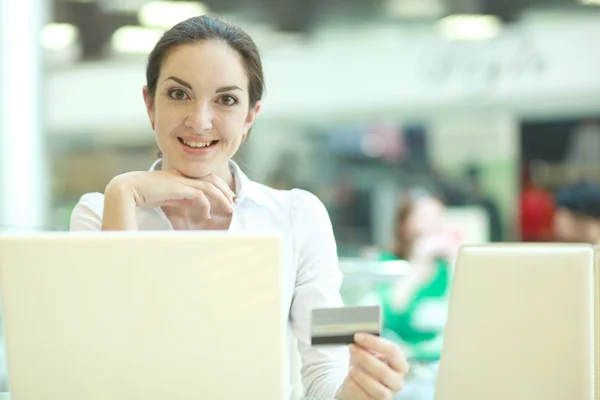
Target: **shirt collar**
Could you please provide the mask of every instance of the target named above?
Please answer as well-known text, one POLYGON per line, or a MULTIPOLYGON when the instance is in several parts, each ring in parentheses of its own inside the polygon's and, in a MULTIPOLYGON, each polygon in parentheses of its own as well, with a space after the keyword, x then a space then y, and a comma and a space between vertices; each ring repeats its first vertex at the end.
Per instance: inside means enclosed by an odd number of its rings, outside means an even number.
MULTIPOLYGON (((262 198, 259 190, 256 190, 255 183, 248 178, 237 164, 233 160, 229 160, 229 168, 233 175, 235 185, 236 195, 235 201, 236 205, 242 202, 246 197, 258 203, 263 204, 262 198)), ((152 165, 150 171, 161 170, 162 166, 162 158, 158 158, 152 165)))

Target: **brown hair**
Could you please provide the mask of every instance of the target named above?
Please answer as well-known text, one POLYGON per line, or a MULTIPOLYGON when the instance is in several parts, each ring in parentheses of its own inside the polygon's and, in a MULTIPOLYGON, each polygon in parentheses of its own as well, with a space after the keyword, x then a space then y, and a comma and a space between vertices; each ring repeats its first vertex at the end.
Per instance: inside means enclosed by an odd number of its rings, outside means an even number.
POLYGON ((396 211, 394 231, 394 239, 392 251, 398 258, 406 260, 410 257, 416 238, 410 236, 407 232, 407 223, 417 204, 421 200, 425 198, 431 198, 436 200, 445 205, 444 197, 440 193, 430 190, 414 189, 406 192, 401 198, 396 211))
MULTIPOLYGON (((148 95, 152 100, 155 95, 162 64, 170 51, 179 45, 190 44, 205 40, 221 40, 239 53, 243 61, 249 81, 249 107, 254 107, 258 101, 262 99, 265 88, 264 76, 260 54, 256 45, 250 36, 241 28, 218 17, 203 15, 188 19, 177 24, 163 34, 150 54, 147 62, 146 73, 148 95)), ((163 155, 160 150, 157 155, 160 159, 163 155)))
POLYGON ((265 87, 263 71, 261 58, 256 44, 246 32, 237 26, 217 17, 203 15, 180 22, 164 33, 150 54, 147 63, 146 74, 148 94, 152 99, 155 94, 158 80, 163 62, 170 50, 180 45, 191 44, 205 40, 221 40, 239 53, 243 61, 249 79, 249 99, 251 108, 262 98, 265 87))
POLYGON ((404 196, 400 202, 396 211, 394 233, 393 253, 400 259, 406 260, 410 256, 410 252, 412 248, 412 240, 405 234, 407 221, 414 209, 415 203, 410 196, 404 196))

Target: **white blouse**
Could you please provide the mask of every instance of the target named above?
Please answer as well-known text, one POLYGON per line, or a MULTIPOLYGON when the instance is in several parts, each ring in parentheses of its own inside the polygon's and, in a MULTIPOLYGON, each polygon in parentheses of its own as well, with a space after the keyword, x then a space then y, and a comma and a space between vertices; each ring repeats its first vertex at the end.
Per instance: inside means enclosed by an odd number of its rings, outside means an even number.
MULTIPOLYGON (((295 189, 288 191, 276 190, 250 180, 232 160, 229 166, 233 174, 236 188, 236 210, 233 214, 229 231, 233 233, 279 233, 284 242, 285 275, 284 300, 289 312, 287 332, 290 359, 293 340, 291 333, 295 334, 302 363, 301 374, 306 397, 333 398, 348 372, 349 357, 347 347, 310 347, 310 317, 312 308, 343 306, 339 292, 342 280, 342 274, 339 268, 336 245, 330 220, 325 207, 317 197, 306 191, 295 189)), ((104 195, 100 193, 89 193, 82 196, 72 213, 70 225, 71 231, 101 230, 104 204, 104 195)), ((161 208, 140 208, 136 209, 139 230, 173 230, 171 223, 161 208)), ((157 160, 151 169, 160 169, 162 160, 157 160)))

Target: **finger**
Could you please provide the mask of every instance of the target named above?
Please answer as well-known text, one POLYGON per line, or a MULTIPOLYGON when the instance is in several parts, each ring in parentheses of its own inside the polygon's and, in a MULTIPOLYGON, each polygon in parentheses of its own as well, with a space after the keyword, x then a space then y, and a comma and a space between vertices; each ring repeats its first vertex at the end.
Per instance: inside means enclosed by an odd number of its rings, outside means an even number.
POLYGON ((347 393, 351 395, 353 399, 360 400, 371 400, 372 398, 359 384, 353 377, 352 374, 353 367, 351 367, 349 372, 349 376, 344 384, 344 393, 347 393))
POLYGON ((387 364, 368 351, 351 344, 350 349, 352 355, 355 360, 355 365, 361 367, 359 368, 386 387, 395 392, 401 390, 403 383, 403 379, 402 374, 394 370, 387 364))
MULTIPOLYGON (((386 361, 385 356, 382 355, 373 351, 370 351, 368 352, 379 360, 385 363, 386 363, 386 361)), ((353 355, 350 359, 351 366, 354 363, 356 363, 355 357, 353 355)), ((354 345, 350 345, 350 351, 352 355, 352 346, 354 345)))
POLYGON ((170 200, 177 202, 179 206, 186 205, 198 205, 203 211, 203 217, 207 219, 211 219, 211 204, 207 196, 203 190, 191 187, 187 185, 182 185, 179 194, 180 198, 170 200))
POLYGON ((203 211, 203 218, 209 219, 211 218, 210 213, 211 206, 209 201, 205 194, 201 190, 192 188, 185 185, 183 189, 173 197, 179 197, 179 198, 167 200, 156 204, 155 206, 176 206, 180 207, 193 206, 198 205, 203 211))
POLYGON ((212 199, 222 204, 224 210, 228 212, 233 212, 235 209, 235 205, 234 201, 235 193, 232 191, 224 180, 214 174, 211 174, 201 179, 192 179, 178 174, 181 183, 193 188, 202 190, 212 199))
POLYGON ((183 199, 181 200, 168 200, 162 203, 161 202, 161 206, 169 206, 186 207, 193 206, 197 204, 197 200, 193 199, 183 199))
POLYGON ((368 352, 377 358, 377 359, 381 361, 386 362, 386 360, 385 356, 374 351, 370 351, 368 352))
POLYGON ((154 208, 166 206, 171 206, 182 207, 193 206, 198 204, 198 191, 190 188, 190 193, 183 195, 178 196, 176 195, 173 197, 180 197, 172 199, 145 204, 145 207, 154 208))
POLYGON ((212 219, 211 218, 210 212, 211 208, 210 202, 204 192, 198 190, 196 196, 196 201, 198 205, 202 207, 204 218, 208 219, 212 219))
POLYGON ((381 400, 391 400, 394 394, 390 389, 386 387, 375 378, 371 376, 366 372, 360 368, 355 367, 351 369, 349 374, 351 378, 362 390, 365 393, 369 396, 369 398, 381 400))
POLYGON ((380 354, 384 356, 390 366, 397 372, 406 373, 408 368, 408 364, 403 353, 396 344, 384 338, 370 334, 360 333, 355 335, 355 340, 358 345, 363 348, 380 354))
POLYGON ((209 185, 215 188, 223 194, 231 206, 235 207, 234 200, 235 195, 223 179, 213 174, 211 174, 199 180, 184 178, 187 184, 193 187, 206 191, 209 185))
POLYGON ((222 191, 230 201, 233 206, 234 204, 234 198, 236 195, 230 188, 226 182, 221 178, 213 174, 212 174, 203 179, 204 180, 213 183, 216 187, 222 191))
POLYGON ((197 182, 200 186, 200 190, 202 190, 206 196, 212 199, 217 203, 221 204, 223 209, 229 212, 234 212, 234 206, 232 202, 225 195, 222 190, 218 188, 213 184, 209 182, 197 182))

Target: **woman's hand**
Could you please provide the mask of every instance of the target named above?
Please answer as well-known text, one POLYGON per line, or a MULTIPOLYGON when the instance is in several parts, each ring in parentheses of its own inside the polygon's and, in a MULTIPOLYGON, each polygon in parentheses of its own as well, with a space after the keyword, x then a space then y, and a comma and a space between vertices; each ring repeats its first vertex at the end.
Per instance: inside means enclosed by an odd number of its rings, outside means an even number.
POLYGON ((430 265, 439 257, 449 259, 453 262, 454 254, 458 245, 455 239, 449 234, 446 232, 432 235, 428 235, 418 238, 415 242, 414 246, 408 261, 412 263, 430 265))
POLYGON ((201 179, 188 179, 176 171, 148 171, 125 173, 114 178, 106 187, 103 223, 103 230, 137 230, 137 222, 135 216, 135 208, 144 206, 149 207, 172 206, 197 206, 201 207, 204 217, 210 219, 211 209, 218 208, 230 213, 235 210, 234 199, 235 195, 224 180, 213 174, 201 179))
POLYGON ((402 390, 404 382, 404 376, 409 371, 409 366, 403 354, 397 345, 386 339, 368 334, 357 334, 355 338, 356 344, 350 345, 351 356, 350 369, 349 373, 337 394, 335 399, 342 400, 392 400, 398 392, 402 390))
POLYGON ((209 218, 211 205, 217 205, 225 211, 233 212, 235 195, 224 180, 213 174, 201 179, 194 179, 186 178, 176 171, 148 171, 146 172, 133 172, 120 175, 114 179, 107 188, 108 191, 113 186, 127 186, 138 207, 143 206, 158 207, 168 205, 177 205, 181 206, 200 205, 205 209, 205 217, 209 218))

